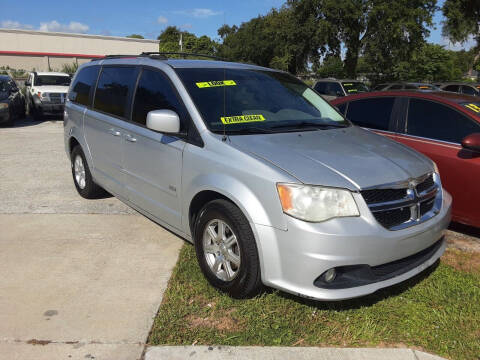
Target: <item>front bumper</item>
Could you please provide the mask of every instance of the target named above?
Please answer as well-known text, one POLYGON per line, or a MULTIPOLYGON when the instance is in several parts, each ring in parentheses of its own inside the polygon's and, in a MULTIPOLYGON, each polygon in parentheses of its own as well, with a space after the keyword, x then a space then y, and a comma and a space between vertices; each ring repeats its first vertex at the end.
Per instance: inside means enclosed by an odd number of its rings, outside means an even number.
POLYGON ((59 104, 47 103, 43 102, 39 104, 38 103, 37 107, 42 113, 55 114, 63 113, 65 105, 63 104, 59 104))
POLYGON ((321 300, 339 300, 363 296, 413 277, 435 263, 445 250, 445 242, 442 238, 444 229, 448 227, 451 217, 451 196, 443 189, 442 206, 438 214, 425 222, 402 230, 392 231, 383 228, 375 219, 363 201, 356 199, 362 216, 356 217, 334 219, 321 223, 310 223, 295 219, 286 215, 288 231, 260 225, 254 225, 262 264, 262 279, 265 285, 280 289, 301 296, 321 300), (391 277, 382 278, 361 284, 357 282, 351 286, 336 288, 326 288, 315 282, 325 271, 332 268, 365 265, 372 267, 388 266, 393 262, 410 257, 425 250, 432 246, 432 251, 418 263, 411 263, 402 270, 397 268, 391 277))
POLYGON ((10 113, 8 108, 6 109, 1 109, 0 112, 0 123, 10 122, 10 113))

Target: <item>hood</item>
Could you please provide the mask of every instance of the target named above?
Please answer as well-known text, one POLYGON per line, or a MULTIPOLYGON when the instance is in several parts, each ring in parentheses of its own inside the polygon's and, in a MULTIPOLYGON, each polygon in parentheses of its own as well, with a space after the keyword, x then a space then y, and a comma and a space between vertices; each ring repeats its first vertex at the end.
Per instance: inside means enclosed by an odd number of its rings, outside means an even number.
POLYGON ((287 172, 303 183, 346 188, 354 190, 416 178, 433 170, 430 160, 417 152, 387 138, 355 126, 347 128, 301 132, 296 132, 273 134, 240 135, 230 136, 231 145, 268 161, 287 172))
POLYGON ((69 86, 48 85, 43 85, 41 86, 35 86, 35 90, 38 91, 43 92, 62 93, 68 93, 69 86))

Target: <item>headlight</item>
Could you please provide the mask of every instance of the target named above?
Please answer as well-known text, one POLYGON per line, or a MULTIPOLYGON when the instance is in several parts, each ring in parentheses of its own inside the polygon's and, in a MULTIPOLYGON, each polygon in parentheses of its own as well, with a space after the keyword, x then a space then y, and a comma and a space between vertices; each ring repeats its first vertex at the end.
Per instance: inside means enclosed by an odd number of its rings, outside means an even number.
POLYGON ((437 165, 434 161, 433 164, 435 173, 439 174, 439 170, 437 165))
POLYGON ((359 216, 359 212, 356 204, 351 192, 347 190, 308 185, 290 184, 277 184, 277 188, 283 210, 287 214, 299 219, 311 222, 319 222, 338 217, 342 217, 359 216))
POLYGON ((7 109, 9 107, 8 103, 0 103, 0 110, 3 109, 7 109))

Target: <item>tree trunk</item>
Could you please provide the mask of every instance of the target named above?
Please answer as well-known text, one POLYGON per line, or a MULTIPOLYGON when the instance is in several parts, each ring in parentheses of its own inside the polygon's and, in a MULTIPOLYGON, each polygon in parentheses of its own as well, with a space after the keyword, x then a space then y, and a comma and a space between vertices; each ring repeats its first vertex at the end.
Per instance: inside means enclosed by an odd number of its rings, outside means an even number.
POLYGON ((347 46, 347 50, 345 59, 344 64, 344 69, 347 77, 355 79, 359 54, 360 46, 360 40, 356 39, 357 40, 344 44, 347 46))

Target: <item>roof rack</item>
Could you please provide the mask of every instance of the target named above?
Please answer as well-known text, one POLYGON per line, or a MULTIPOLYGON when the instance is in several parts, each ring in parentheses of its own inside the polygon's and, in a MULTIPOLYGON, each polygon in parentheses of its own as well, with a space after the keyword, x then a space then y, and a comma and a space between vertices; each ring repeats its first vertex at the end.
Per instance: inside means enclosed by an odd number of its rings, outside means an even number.
POLYGON ((102 57, 92 59, 91 61, 96 61, 108 59, 125 58, 133 58, 138 57, 138 55, 130 54, 131 55, 121 54, 114 54, 110 55, 106 55, 102 57))
POLYGON ((104 57, 92 59, 91 61, 96 61, 108 59, 134 58, 139 57, 147 57, 164 60, 169 60, 168 55, 176 55, 181 56, 185 59, 187 57, 201 57, 213 59, 218 60, 223 60, 225 59, 215 56, 209 55, 196 53, 176 52, 143 52, 139 55, 129 54, 131 55, 121 54, 105 55, 104 57))
POLYGON ((182 58, 191 57, 201 57, 219 60, 224 60, 223 58, 211 55, 202 54, 198 53, 175 52, 174 52, 142 52, 140 56, 145 56, 156 57, 156 56, 168 59, 168 55, 176 55, 184 57, 182 58))

